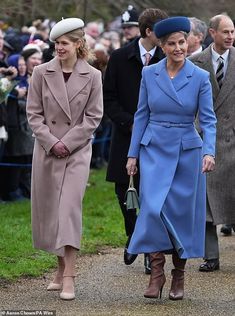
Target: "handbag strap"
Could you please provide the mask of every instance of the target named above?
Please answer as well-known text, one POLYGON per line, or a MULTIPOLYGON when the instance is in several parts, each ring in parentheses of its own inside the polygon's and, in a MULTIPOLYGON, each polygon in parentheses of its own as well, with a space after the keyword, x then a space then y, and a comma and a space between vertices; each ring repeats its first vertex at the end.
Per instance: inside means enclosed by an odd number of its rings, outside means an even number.
POLYGON ((134 180, 133 175, 130 175, 129 184, 129 188, 134 188, 134 180))

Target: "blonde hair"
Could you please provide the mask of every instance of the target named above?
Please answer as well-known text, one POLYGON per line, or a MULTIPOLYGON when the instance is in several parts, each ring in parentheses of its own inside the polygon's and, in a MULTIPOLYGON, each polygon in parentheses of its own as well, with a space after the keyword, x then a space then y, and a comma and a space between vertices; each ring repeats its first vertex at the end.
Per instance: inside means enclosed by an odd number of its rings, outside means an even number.
POLYGON ((75 42, 79 41, 80 44, 78 48, 77 49, 77 57, 86 59, 87 60, 93 59, 93 54, 89 48, 86 41, 85 37, 85 33, 83 28, 79 28, 79 29, 74 30, 65 34, 64 34, 70 41, 75 42))

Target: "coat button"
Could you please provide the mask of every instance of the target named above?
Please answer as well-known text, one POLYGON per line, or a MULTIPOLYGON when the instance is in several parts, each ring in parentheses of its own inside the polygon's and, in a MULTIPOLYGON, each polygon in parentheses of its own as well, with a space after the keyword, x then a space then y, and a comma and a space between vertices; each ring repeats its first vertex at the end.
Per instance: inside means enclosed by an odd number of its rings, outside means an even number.
POLYGON ((52 120, 51 122, 52 124, 56 124, 56 121, 52 120))
POLYGON ((72 124, 69 122, 67 122, 67 125, 70 126, 72 124))

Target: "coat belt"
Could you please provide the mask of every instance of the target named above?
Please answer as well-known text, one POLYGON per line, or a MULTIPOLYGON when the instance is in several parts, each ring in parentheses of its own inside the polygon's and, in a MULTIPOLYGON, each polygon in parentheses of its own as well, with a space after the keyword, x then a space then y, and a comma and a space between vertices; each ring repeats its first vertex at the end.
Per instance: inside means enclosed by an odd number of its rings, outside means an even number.
POLYGON ((158 121, 150 120, 149 123, 152 124, 153 124, 169 128, 171 127, 175 127, 180 128, 189 127, 190 125, 194 125, 194 122, 186 122, 178 123, 174 122, 158 121))

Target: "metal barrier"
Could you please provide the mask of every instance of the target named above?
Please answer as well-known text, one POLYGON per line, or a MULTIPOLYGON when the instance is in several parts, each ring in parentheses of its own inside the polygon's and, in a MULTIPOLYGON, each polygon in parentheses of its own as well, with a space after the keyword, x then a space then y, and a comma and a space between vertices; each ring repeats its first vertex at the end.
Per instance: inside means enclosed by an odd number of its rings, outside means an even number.
MULTIPOLYGON (((0 162, 0 167, 10 167, 31 168, 32 166, 32 164, 20 164, 14 163, 0 162)), ((112 139, 109 137, 103 137, 105 138, 95 139, 93 140, 92 144, 100 143, 109 141, 112 139)))

